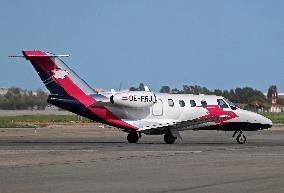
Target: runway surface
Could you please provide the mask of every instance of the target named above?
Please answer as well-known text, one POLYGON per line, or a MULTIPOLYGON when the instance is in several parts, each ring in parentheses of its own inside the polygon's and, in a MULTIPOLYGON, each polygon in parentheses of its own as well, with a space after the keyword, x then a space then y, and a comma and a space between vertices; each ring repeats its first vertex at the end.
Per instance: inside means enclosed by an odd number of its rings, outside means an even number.
POLYGON ((269 193, 284 192, 284 129, 253 132, 246 132, 247 143, 242 145, 237 144, 235 139, 231 138, 232 132, 202 131, 192 131, 182 132, 183 141, 173 145, 164 144, 162 136, 145 136, 136 144, 127 144, 126 139, 126 134, 109 128, 92 128, 84 126, 71 127, 42 128, 37 130, 29 129, 0 129, 0 193, 25 192, 33 193, 58 192, 62 193, 81 192, 184 192, 248 192, 269 193))

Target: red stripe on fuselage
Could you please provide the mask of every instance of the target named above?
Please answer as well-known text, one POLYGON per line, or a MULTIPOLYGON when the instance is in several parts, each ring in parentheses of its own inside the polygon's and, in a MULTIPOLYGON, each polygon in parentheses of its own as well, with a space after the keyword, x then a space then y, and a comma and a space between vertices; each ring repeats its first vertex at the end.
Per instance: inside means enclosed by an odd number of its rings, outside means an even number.
POLYGON ((137 130, 138 129, 129 124, 125 122, 124 122, 117 117, 110 111, 105 107, 88 107, 96 101, 95 99, 87 95, 76 85, 73 82, 70 78, 66 76, 64 79, 57 79, 57 80, 59 83, 69 95, 75 98, 83 104, 94 113, 101 118, 109 122, 119 126, 126 127, 133 130, 137 130))
POLYGON ((223 115, 228 116, 221 119, 222 120, 215 121, 216 124, 225 124, 226 122, 227 121, 234 118, 238 117, 238 115, 232 111, 224 111, 224 109, 220 107, 218 106, 220 105, 209 105, 205 108, 208 110, 209 114, 201 117, 202 118, 207 118, 219 116, 225 116, 223 115))

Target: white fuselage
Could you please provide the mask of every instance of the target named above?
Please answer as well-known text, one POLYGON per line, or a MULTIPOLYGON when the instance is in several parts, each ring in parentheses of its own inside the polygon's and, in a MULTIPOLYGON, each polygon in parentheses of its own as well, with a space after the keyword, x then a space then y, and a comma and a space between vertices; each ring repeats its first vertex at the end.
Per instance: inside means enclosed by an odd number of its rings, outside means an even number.
MULTIPOLYGON (((209 95, 176 94, 175 94, 157 93, 155 95, 155 101, 152 105, 148 105, 143 108, 139 102, 139 107, 120 106, 111 106, 107 108, 124 121, 140 129, 140 131, 167 126, 170 126, 183 121, 192 120, 212 115, 212 116, 217 115, 225 117, 223 121, 211 122, 187 126, 183 128, 179 128, 179 130, 202 128, 207 126, 216 125, 221 125, 227 123, 245 123, 268 124, 272 124, 270 120, 256 113, 255 113, 230 106, 230 102, 225 99, 221 96, 209 95), (225 103, 221 106, 220 101, 225 103)), ((118 95, 126 96, 131 93, 132 96, 135 91, 130 92, 120 93, 118 95)), ((129 100, 128 103, 132 104, 129 100)), ((110 94, 105 94, 106 96, 110 94)))

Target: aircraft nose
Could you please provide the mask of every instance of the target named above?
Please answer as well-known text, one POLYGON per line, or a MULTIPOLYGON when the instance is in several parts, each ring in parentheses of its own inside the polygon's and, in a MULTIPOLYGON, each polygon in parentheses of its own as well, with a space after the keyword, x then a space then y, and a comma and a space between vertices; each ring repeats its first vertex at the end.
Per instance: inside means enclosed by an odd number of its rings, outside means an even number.
POLYGON ((266 129, 273 127, 272 126, 272 121, 269 119, 263 116, 261 117, 263 117, 261 123, 263 128, 266 129))
POLYGON ((263 129, 267 129, 272 127, 272 121, 264 116, 259 114, 254 113, 256 114, 256 118, 259 122, 261 124, 261 128, 263 129))
POLYGON ((272 121, 264 116, 257 113, 252 112, 244 110, 239 110, 240 112, 240 118, 245 121, 251 124, 252 126, 253 124, 255 128, 262 129, 267 129, 272 127, 272 121))

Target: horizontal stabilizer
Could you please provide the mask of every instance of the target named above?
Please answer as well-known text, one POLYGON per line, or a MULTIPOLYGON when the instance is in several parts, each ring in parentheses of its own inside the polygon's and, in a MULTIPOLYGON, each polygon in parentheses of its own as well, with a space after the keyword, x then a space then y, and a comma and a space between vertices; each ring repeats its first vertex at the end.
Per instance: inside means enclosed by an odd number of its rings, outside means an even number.
POLYGON ((54 54, 49 52, 45 52, 37 50, 31 50, 33 51, 27 50, 29 51, 22 51, 23 55, 13 55, 8 57, 68 57, 71 55, 65 54, 54 54))
MULTIPOLYGON (((27 57, 70 57, 70 55, 66 54, 64 55, 30 55, 27 57)), ((7 57, 16 57, 23 58, 26 56, 20 55, 12 55, 7 57)))
POLYGON ((96 107, 107 106, 114 105, 109 101, 97 101, 95 102, 88 106, 92 107, 96 107))

